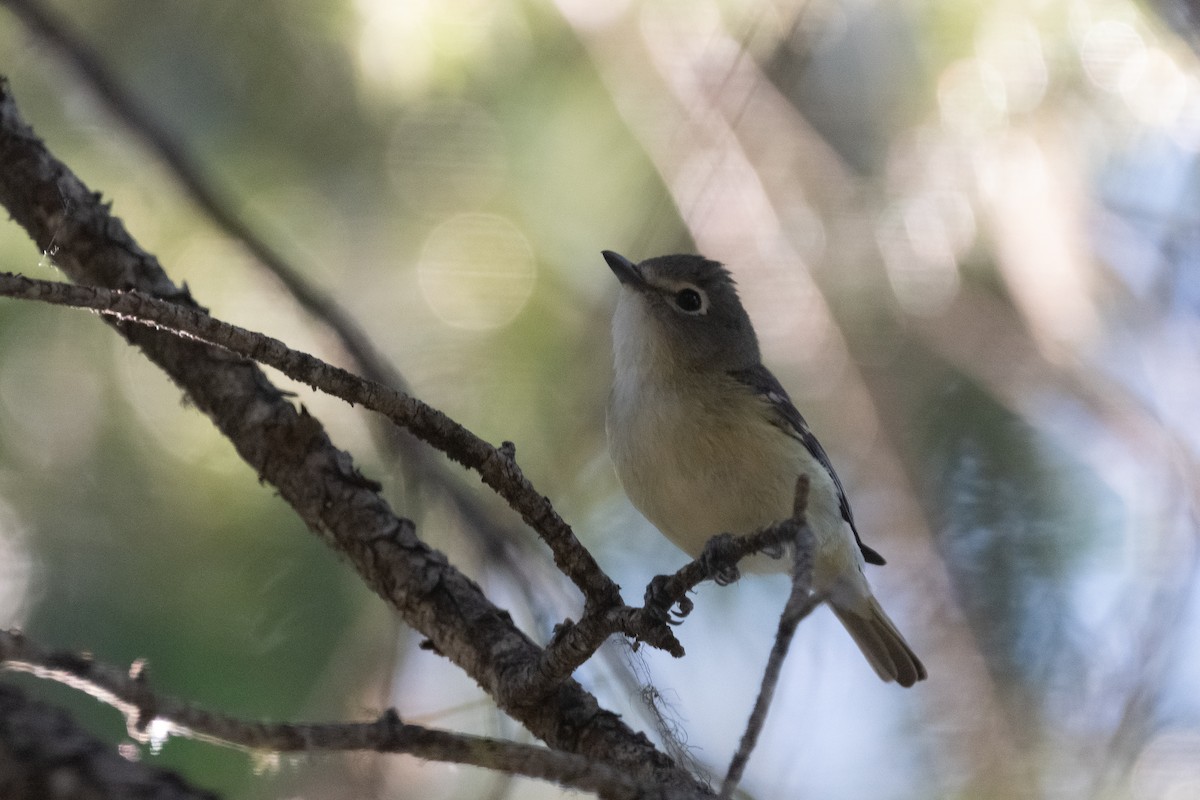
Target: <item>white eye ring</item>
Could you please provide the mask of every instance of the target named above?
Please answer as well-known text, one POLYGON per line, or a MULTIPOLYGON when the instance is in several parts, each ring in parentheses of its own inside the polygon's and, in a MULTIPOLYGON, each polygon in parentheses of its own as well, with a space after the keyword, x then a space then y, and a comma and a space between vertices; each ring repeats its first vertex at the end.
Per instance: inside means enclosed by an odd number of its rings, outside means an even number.
POLYGON ((700 315, 706 313, 708 306, 708 299, 706 294, 697 287, 686 285, 673 293, 672 302, 677 309, 689 315, 700 315))

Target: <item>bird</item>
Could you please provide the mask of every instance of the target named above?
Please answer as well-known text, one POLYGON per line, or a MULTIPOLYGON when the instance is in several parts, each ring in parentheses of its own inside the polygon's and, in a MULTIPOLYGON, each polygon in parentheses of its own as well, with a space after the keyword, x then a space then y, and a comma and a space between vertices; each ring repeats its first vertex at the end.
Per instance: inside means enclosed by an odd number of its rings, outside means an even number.
MULTIPOLYGON (((792 516, 795 487, 801 474, 809 479, 807 517, 814 543, 811 591, 823 596, 879 678, 908 688, 928 677, 924 666, 877 600, 865 575, 865 563, 881 565, 885 560, 861 540, 845 491, 826 452, 776 377, 763 365, 757 336, 728 269, 721 263, 693 254, 664 255, 636 262, 607 249, 601 253, 620 285, 612 323, 614 377, 606 414, 607 441, 618 479, 631 502, 662 534, 691 557, 699 556, 710 538, 721 533, 745 535, 792 516)), ((785 562, 760 556, 750 560, 749 570, 785 570, 785 562)))

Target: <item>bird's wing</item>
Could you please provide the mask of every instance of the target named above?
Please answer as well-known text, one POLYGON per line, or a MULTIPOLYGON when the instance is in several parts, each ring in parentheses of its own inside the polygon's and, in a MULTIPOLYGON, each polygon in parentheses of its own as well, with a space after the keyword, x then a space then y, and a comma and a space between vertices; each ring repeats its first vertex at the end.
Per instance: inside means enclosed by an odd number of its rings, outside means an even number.
POLYGON ((761 363, 750 368, 731 371, 730 376, 747 387, 766 402, 775 414, 772 423, 803 444, 809 452, 829 473, 837 490, 842 517, 850 526, 866 563, 881 565, 886 563, 884 558, 876 551, 864 544, 857 530, 849 503, 839 478, 822 446, 775 376, 761 363))

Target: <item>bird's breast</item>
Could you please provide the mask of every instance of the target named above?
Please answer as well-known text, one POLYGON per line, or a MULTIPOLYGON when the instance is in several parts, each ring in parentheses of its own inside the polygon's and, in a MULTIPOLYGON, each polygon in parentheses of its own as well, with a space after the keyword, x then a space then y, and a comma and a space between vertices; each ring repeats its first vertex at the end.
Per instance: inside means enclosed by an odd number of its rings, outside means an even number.
MULTIPOLYGON (((810 477, 809 519, 821 547, 822 531, 828 531, 834 539, 846 539, 835 489, 829 473, 800 444, 771 423, 764 402, 722 375, 717 386, 698 387, 684 382, 639 381, 635 387, 616 381, 608 412, 609 446, 618 476, 630 500, 662 533, 691 556, 698 555, 708 538, 721 532, 744 534, 791 516, 796 480, 802 472, 810 477)), ((844 546, 831 541, 839 551, 844 546)))

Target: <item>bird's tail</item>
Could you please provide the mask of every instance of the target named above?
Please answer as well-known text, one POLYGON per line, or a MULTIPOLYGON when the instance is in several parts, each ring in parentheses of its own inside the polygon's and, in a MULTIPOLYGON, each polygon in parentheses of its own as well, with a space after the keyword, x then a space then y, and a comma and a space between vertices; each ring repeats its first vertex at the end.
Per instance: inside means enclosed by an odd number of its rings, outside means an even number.
POLYGON ((895 681, 903 687, 910 687, 927 676, 926 669, 874 597, 867 594, 865 598, 859 597, 852 607, 831 602, 830 606, 879 677, 886 682, 895 681))

